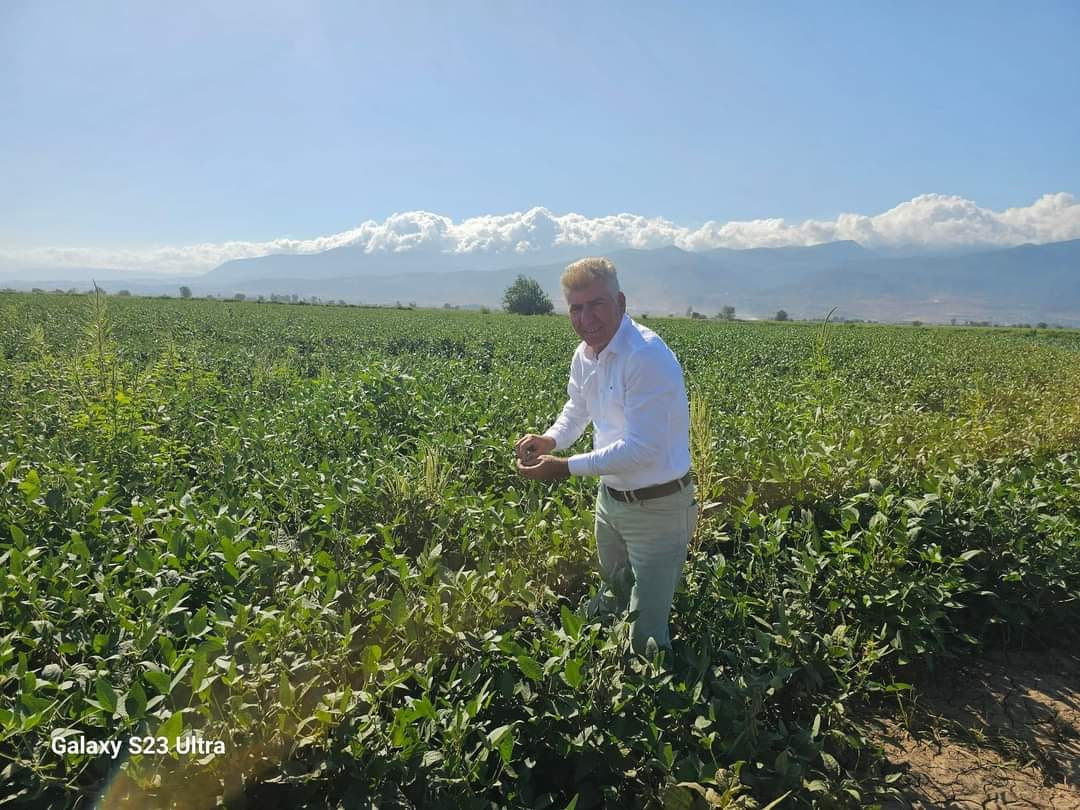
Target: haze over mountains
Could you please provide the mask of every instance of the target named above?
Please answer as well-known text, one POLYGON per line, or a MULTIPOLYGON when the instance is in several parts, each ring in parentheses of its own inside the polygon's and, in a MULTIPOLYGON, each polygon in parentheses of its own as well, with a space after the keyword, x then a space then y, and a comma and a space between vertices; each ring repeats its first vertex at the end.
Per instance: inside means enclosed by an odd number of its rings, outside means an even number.
MULTIPOLYGON (((111 292, 124 288, 135 294, 178 294, 179 285, 187 284, 195 295, 290 295, 373 304, 415 303, 420 306, 500 306, 502 292, 520 272, 536 278, 560 309, 562 300, 557 280, 566 263, 585 254, 605 254, 615 261, 631 312, 682 313, 688 308, 711 316, 727 305, 734 306, 738 317, 771 317, 781 308, 796 318, 819 318, 835 306, 839 317, 883 321, 947 321, 1046 322, 1080 327, 1080 239, 1039 245, 902 255, 871 250, 849 240, 809 246, 741 249, 719 248, 694 253, 672 246, 646 250, 625 249, 606 252, 574 246, 551 248, 522 257, 506 252, 456 253, 424 250, 373 252, 349 245, 309 255, 282 254, 228 261, 202 275, 166 277, 108 270, 88 271, 111 292)), ((0 283, 13 288, 86 288, 85 274, 66 274, 53 280, 0 277, 0 283)))

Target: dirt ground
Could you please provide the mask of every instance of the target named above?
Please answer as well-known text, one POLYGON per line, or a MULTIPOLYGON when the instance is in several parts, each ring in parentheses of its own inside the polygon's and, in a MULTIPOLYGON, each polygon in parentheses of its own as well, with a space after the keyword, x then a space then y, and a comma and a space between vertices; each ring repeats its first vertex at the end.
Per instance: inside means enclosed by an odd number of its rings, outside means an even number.
POLYGON ((896 785, 905 798, 883 805, 888 810, 918 808, 1080 808, 1080 646, 1047 651, 996 653, 948 666, 919 679, 916 690, 899 702, 895 717, 875 720, 873 727, 891 765, 905 772, 896 785))

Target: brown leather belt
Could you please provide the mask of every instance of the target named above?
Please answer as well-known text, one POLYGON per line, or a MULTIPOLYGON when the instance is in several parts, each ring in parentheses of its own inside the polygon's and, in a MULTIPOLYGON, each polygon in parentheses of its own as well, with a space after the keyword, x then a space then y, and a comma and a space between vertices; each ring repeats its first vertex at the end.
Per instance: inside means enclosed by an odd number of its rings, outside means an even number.
POLYGON ((680 491, 691 483, 692 479, 689 470, 682 478, 664 483, 635 490, 620 491, 604 485, 606 490, 609 495, 619 501, 627 503, 658 498, 680 491))

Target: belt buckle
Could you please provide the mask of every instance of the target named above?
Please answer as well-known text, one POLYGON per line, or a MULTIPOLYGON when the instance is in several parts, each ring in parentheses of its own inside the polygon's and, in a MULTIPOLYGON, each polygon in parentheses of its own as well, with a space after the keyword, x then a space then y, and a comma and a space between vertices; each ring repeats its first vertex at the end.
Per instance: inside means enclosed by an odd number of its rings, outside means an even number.
POLYGON ((635 491, 631 489, 625 491, 626 501, 628 503, 635 503, 640 501, 635 495, 635 491))

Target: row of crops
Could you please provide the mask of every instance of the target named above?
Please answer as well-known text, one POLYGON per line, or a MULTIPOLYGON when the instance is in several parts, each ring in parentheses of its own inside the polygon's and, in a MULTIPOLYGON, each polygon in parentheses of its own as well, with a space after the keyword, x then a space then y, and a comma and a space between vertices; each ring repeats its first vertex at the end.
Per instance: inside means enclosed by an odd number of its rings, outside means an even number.
POLYGON ((578 610, 596 584, 592 541, 593 480, 529 484, 514 474, 512 443, 522 432, 545 429, 562 404, 574 335, 564 319, 489 314, 7 293, 0 303, 0 802, 43 806, 590 807, 864 806, 886 795, 893 780, 858 722, 859 710, 907 689, 911 674, 950 653, 990 644, 1048 642, 1080 617, 1080 334, 1062 332, 649 320, 682 360, 692 395, 693 448, 704 512, 673 609, 674 657, 649 663, 627 653, 626 624, 586 623, 578 610), (130 738, 166 739, 165 753, 131 748, 130 738), (86 750, 89 742, 125 741, 118 756, 86 750), (178 749, 195 735, 209 744, 200 750, 178 749))

